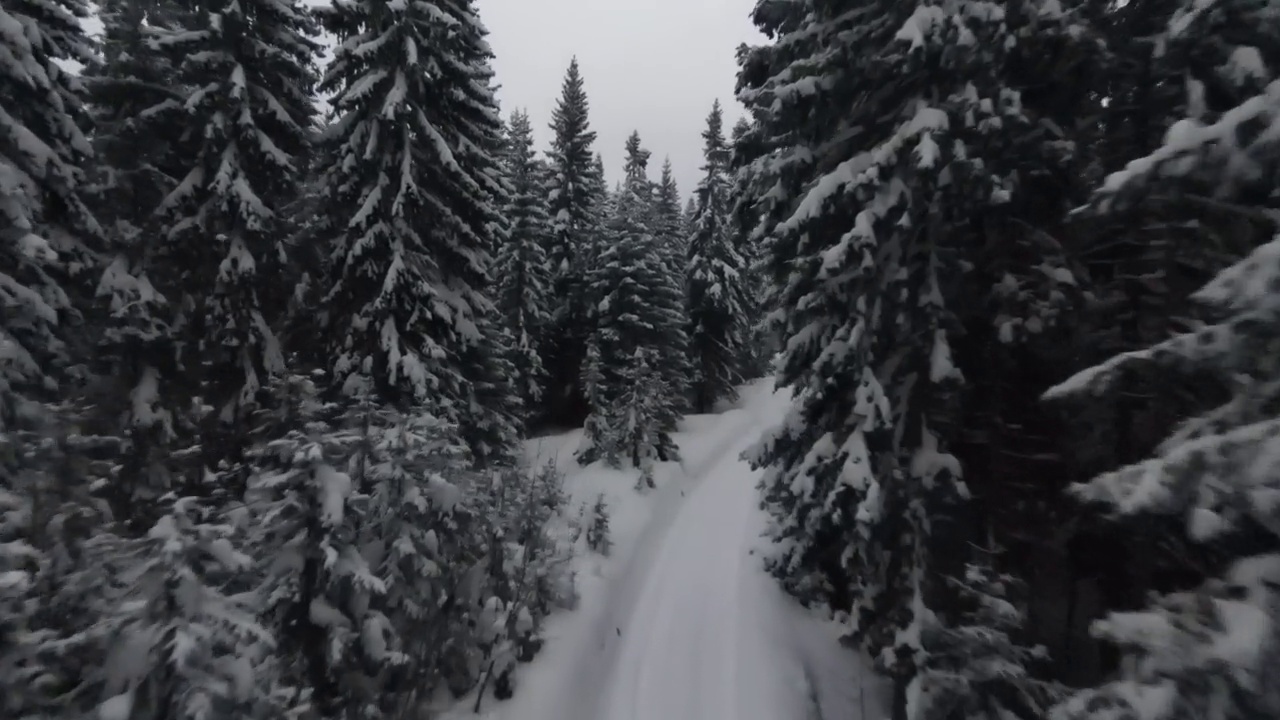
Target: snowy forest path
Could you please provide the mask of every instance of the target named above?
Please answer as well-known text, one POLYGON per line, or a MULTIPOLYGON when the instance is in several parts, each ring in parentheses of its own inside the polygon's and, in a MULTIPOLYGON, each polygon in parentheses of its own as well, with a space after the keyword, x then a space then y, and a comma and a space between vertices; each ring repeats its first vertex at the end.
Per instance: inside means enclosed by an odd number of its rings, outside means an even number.
POLYGON ((755 550, 767 523, 758 501, 758 474, 739 456, 785 415, 788 404, 785 394, 774 394, 764 382, 745 387, 741 405, 714 418, 703 416, 685 455, 684 479, 665 484, 657 492, 653 513, 627 558, 620 558, 598 611, 583 618, 575 637, 560 638, 568 643, 554 682, 524 688, 534 696, 515 697, 522 714, 504 714, 511 720, 813 720, 825 718, 881 718, 867 708, 881 706, 861 696, 863 683, 872 697, 871 680, 859 657, 839 644, 830 624, 799 608, 766 573, 755 550))

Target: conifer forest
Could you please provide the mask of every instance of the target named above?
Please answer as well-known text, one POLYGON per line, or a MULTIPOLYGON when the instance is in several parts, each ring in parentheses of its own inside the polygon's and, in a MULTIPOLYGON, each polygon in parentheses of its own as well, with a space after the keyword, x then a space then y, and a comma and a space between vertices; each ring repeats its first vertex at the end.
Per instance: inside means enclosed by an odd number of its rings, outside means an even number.
POLYGON ((737 48, 737 86, 706 100, 697 186, 688 188, 638 131, 616 148, 596 141, 584 64, 568 63, 548 128, 498 101, 483 0, 0 0, 0 718, 23 720, 1268 720, 1280 719, 1280 0, 739 0, 763 39, 737 48))

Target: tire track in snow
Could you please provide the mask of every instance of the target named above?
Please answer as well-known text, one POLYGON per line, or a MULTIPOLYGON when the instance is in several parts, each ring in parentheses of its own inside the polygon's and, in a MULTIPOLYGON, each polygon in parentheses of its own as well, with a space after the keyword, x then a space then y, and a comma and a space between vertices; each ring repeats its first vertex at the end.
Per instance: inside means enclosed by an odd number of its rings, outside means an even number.
POLYGON ((662 548, 648 576, 639 611, 632 615, 623 635, 646 634, 645 642, 621 646, 611 687, 598 718, 606 720, 703 720, 707 718, 734 718, 738 720, 787 720, 789 710, 803 710, 803 703, 782 679, 758 672, 751 677, 741 662, 755 662, 768 653, 768 643, 761 640, 761 623, 769 621, 743 597, 743 577, 769 582, 758 568, 748 568, 751 527, 756 509, 755 475, 738 457, 773 418, 772 414, 756 412, 751 433, 740 435, 707 468, 662 542, 662 548), (741 639, 754 639, 744 654, 741 639))
POLYGON ((648 634, 628 632, 641 595, 646 589, 671 526, 695 492, 707 470, 723 460, 740 446, 744 437, 752 438, 759 421, 750 408, 753 398, 770 395, 768 388, 758 384, 743 389, 743 405, 714 418, 699 416, 698 422, 716 422, 717 429, 709 443, 704 441, 689 467, 681 463, 680 476, 663 482, 654 493, 652 513, 625 558, 617 558, 605 591, 590 605, 581 608, 585 625, 554 641, 565 642, 570 659, 565 667, 559 668, 549 686, 525 688, 533 697, 517 698, 528 713, 510 720, 605 720, 600 711, 603 695, 613 676, 620 649, 630 643, 649 643, 648 634))

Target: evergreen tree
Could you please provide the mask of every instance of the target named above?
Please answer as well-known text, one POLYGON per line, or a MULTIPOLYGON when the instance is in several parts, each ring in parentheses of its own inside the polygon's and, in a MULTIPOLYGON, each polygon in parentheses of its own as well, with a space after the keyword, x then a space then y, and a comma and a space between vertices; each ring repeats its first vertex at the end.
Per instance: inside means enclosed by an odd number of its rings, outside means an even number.
MULTIPOLYGON (((688 254, 688 234, 683 223, 679 193, 669 158, 663 164, 660 179, 654 189, 653 224, 655 235, 667 269, 668 284, 678 296, 682 312, 687 309, 685 279, 688 254)), ((665 358, 663 363, 657 369, 678 399, 680 412, 687 409, 691 398, 691 377, 694 373, 688 352, 683 352, 678 355, 665 358)))
MULTIPOLYGON (((274 715, 267 655, 272 647, 272 635, 258 621, 254 595, 232 590, 250 586, 254 559, 238 549, 244 538, 218 504, 186 497, 178 499, 144 536, 133 540, 102 531, 84 546, 92 576, 126 579, 97 585, 103 596, 98 617, 83 635, 103 643, 102 661, 83 675, 78 693, 101 699, 97 709, 99 717, 125 717, 138 720, 159 720, 163 718, 266 717, 274 715)), ((98 650, 81 647, 80 652, 98 650)))
POLYGON ((533 151, 532 130, 526 113, 517 111, 512 114, 507 139, 507 172, 512 186, 511 199, 504 213, 510 228, 497 257, 498 306, 513 336, 513 381, 524 404, 527 416, 537 411, 546 383, 546 373, 540 353, 550 318, 551 294, 551 275, 545 251, 550 229, 542 195, 543 179, 533 151))
POLYGON ((90 600, 84 595, 74 604, 53 601, 77 556, 78 546, 102 520, 88 494, 92 481, 106 475, 69 461, 74 452, 62 428, 78 420, 66 400, 79 399, 82 382, 77 366, 84 362, 92 343, 85 343, 85 313, 98 271, 103 232, 85 203, 83 167, 91 150, 85 135, 84 87, 75 75, 65 72, 61 63, 91 63, 94 51, 80 24, 89 14, 89 5, 78 0, 15 1, 0 6, 0 309, 0 500, 0 713, 17 718, 62 714, 66 708, 58 696, 74 689, 78 657, 66 658, 50 652, 85 628, 86 619, 77 612, 90 600))
POLYGON ((344 678, 359 670, 362 658, 358 651, 360 606, 342 602, 343 595, 358 597, 367 608, 369 595, 386 592, 383 581, 373 575, 366 557, 357 549, 359 521, 354 509, 365 500, 370 488, 353 483, 352 471, 359 473, 370 460, 374 407, 367 396, 347 407, 323 399, 314 377, 287 376, 272 383, 272 406, 258 413, 256 434, 262 441, 249 454, 255 471, 248 484, 246 502, 254 520, 254 532, 248 541, 251 552, 262 559, 261 579, 256 591, 264 624, 275 633, 277 645, 266 695, 283 702, 282 713, 297 712, 306 702, 324 717, 333 717, 349 706, 369 702, 369 697, 344 684, 344 678))
POLYGON ((590 275, 590 296, 596 301, 591 342, 591 362, 584 371, 592 386, 592 405, 580 460, 584 464, 597 458, 626 455, 638 462, 675 459, 677 451, 671 438, 682 402, 663 374, 652 366, 652 357, 674 357, 685 351, 684 318, 680 294, 671 279, 663 252, 653 232, 653 187, 646 174, 649 152, 641 148, 639 133, 633 133, 627 140, 626 181, 616 201, 607 242, 590 275), (636 384, 642 381, 653 388, 652 397, 645 398, 643 408, 625 399, 639 390, 636 384))
POLYGON ((764 231, 757 205, 765 189, 756 184, 753 163, 761 153, 750 123, 746 118, 739 118, 733 129, 730 144, 730 168, 733 179, 729 204, 730 223, 734 246, 743 260, 745 268, 744 293, 744 320, 748 333, 740 366, 745 377, 761 377, 769 372, 771 358, 775 350, 765 318, 767 306, 762 288, 767 285, 767 271, 765 267, 764 239, 759 231, 764 231))
POLYGON ((653 463, 663 458, 663 438, 659 437, 663 428, 673 427, 679 415, 670 401, 671 392, 660 371, 655 351, 648 348, 637 348, 627 367, 623 392, 618 402, 620 414, 616 422, 617 442, 621 453, 637 468, 641 470, 641 482, 653 486, 652 473, 653 463))
MULTIPOLYGON (((253 0, 219 6, 215 11, 181 17, 182 24, 159 32, 158 47, 181 58, 176 82, 191 91, 182 97, 187 131, 199 144, 183 151, 180 180, 160 204, 164 243, 154 260, 157 272, 168 273, 166 288, 177 345, 183 399, 199 397, 214 410, 200 419, 204 462, 237 462, 249 430, 247 421, 254 411, 259 391, 284 369, 284 355, 270 322, 272 310, 263 299, 271 277, 283 272, 288 262, 286 239, 293 231, 292 220, 281 213, 298 195, 314 109, 311 96, 317 45, 309 37, 314 25, 299 4, 272 0, 253 0)), ((157 113, 168 112, 171 100, 165 99, 152 106, 157 113)))
POLYGON ((547 205, 552 225, 548 248, 556 301, 543 364, 551 372, 546 403, 550 417, 560 421, 575 421, 583 415, 583 395, 579 381, 586 350, 588 303, 586 299, 586 274, 590 266, 583 254, 598 229, 593 187, 595 177, 604 178, 593 166, 591 147, 596 137, 589 124, 588 102, 578 64, 575 57, 571 62, 562 85, 562 93, 553 112, 551 127, 553 135, 549 157, 551 176, 547 191, 547 205))
POLYGON ((673 272, 679 274, 685 265, 684 259, 687 254, 687 235, 683 231, 679 191, 674 177, 670 159, 664 158, 660 179, 655 188, 654 220, 656 233, 665 254, 669 256, 673 272))
MULTIPOLYGON (((1146 719, 1271 717, 1280 712, 1280 694, 1268 680, 1280 659, 1280 519, 1273 501, 1280 489, 1272 457, 1280 424, 1276 413, 1280 374, 1274 352, 1280 307, 1280 239, 1271 240, 1213 278, 1192 296, 1204 308, 1203 320, 1150 347, 1128 351, 1074 375, 1045 393, 1048 399, 1090 399, 1121 392, 1131 376, 1146 376, 1168 389, 1177 376, 1213 389, 1196 413, 1173 428, 1148 459, 1121 466, 1071 488, 1071 493, 1130 526, 1140 518, 1169 518, 1191 547, 1209 544, 1215 551, 1210 577, 1198 586, 1156 594, 1147 608, 1112 613, 1094 624, 1093 633, 1120 648, 1125 658, 1118 676, 1075 695, 1056 709, 1054 718, 1139 717, 1146 719)), ((1275 181, 1280 163, 1280 151, 1272 139, 1280 124, 1280 84, 1268 79, 1280 62, 1275 40, 1280 28, 1272 12, 1254 4, 1229 2, 1217 6, 1183 3, 1158 38, 1169 57, 1188 59, 1189 117, 1171 125, 1160 148, 1107 177, 1092 202, 1092 210, 1110 214, 1152 195, 1181 191, 1194 201, 1212 197, 1215 207, 1275 230, 1275 181)))
POLYGON ((497 221, 495 203, 503 198, 497 163, 501 126, 491 88, 485 32, 468 1, 386 8, 371 2, 344 2, 321 11, 325 27, 343 40, 321 88, 335 90, 336 121, 325 134, 321 170, 326 213, 320 232, 331 245, 332 269, 326 301, 335 383, 355 388, 368 375, 380 397, 390 401, 423 404, 442 419, 459 428, 478 457, 505 444, 504 420, 486 416, 493 404, 479 402, 478 394, 501 396, 492 364, 497 362, 491 302, 486 298, 497 221), (447 26, 452 42, 444 46, 431 38, 447 26), (440 68, 439 73, 422 73, 427 66, 440 68))
POLYGON ((1275 414, 1278 380, 1274 354, 1263 349, 1274 345, 1279 295, 1272 290, 1280 280, 1280 240, 1275 240, 1219 275, 1196 295, 1215 311, 1215 321, 1145 350, 1129 352, 1078 374, 1046 393, 1051 398, 1106 393, 1123 374, 1155 366, 1183 372, 1206 371, 1231 388, 1230 400, 1180 425, 1157 450, 1157 457, 1117 469, 1071 489, 1078 498, 1101 504, 1124 520, 1148 514, 1182 519, 1189 540, 1232 548, 1225 573, 1192 590, 1165 594, 1141 611, 1116 612, 1095 624, 1094 632, 1123 649, 1129 661, 1121 678, 1080 693, 1059 708, 1060 718, 1136 716, 1156 720, 1187 717, 1223 718, 1271 716, 1280 711, 1280 697, 1265 680, 1280 659, 1280 596, 1280 521, 1272 501, 1280 488, 1270 457, 1280 423, 1275 414))
POLYGON ((104 33, 102 61, 86 70, 94 122, 96 160, 90 197, 96 216, 104 223, 111 251, 98 291, 110 313, 100 339, 95 366, 103 385, 94 396, 104 424, 125 428, 121 482, 112 483, 111 501, 117 514, 144 531, 161 516, 148 508, 174 481, 173 444, 186 429, 184 411, 198 388, 181 377, 177 344, 181 339, 172 323, 177 309, 169 298, 182 299, 183 289, 172 282, 182 271, 167 264, 174 258, 157 239, 165 232, 165 220, 155 211, 176 187, 198 147, 197 139, 187 136, 186 87, 175 83, 180 58, 154 46, 156 31, 172 31, 192 18, 174 3, 166 1, 109 0, 99 4, 104 33))
POLYGON ((733 400, 736 396, 736 385, 744 379, 740 366, 746 352, 745 262, 736 249, 729 219, 730 181, 727 173, 729 154, 722 131, 722 113, 718 100, 708 117, 704 133, 704 176, 695 192, 697 203, 688 248, 688 258, 685 276, 690 321, 688 333, 693 364, 693 407, 698 412, 710 412, 718 400, 733 400))
POLYGON ((70 361, 69 330, 81 310, 74 301, 84 295, 77 287, 90 285, 87 274, 98 267, 93 253, 100 249, 101 229, 84 203, 82 169, 91 151, 82 128, 87 121, 81 80, 61 70, 60 61, 90 63, 94 53, 79 21, 89 16, 88 4, 77 0, 17 1, 0 8, 0 50, 0 97, 6 99, 0 113, 0 246, 0 302, 6 309, 0 336, 0 433, 11 426, 24 411, 24 403, 51 397, 70 361))
MULTIPOLYGON (((1017 42, 1004 8, 969 1, 942 5, 850 2, 796 6, 761 1, 755 21, 776 42, 744 54, 739 95, 757 121, 761 148, 750 172, 771 198, 757 206, 768 242, 772 316, 785 345, 777 380, 796 394, 792 416, 756 448, 752 462, 768 469, 762 482, 779 549, 770 566, 794 593, 852 609, 852 630, 895 683, 894 717, 901 720, 915 709, 907 700, 929 651, 920 645, 921 629, 931 615, 940 550, 955 551, 946 519, 968 495, 959 463, 947 449, 954 439, 956 402, 963 376, 950 360, 964 248, 973 246, 980 219, 1009 201, 1019 179, 1006 136, 1016 129, 1018 142, 1031 134, 1016 91, 1007 86, 1006 55, 1017 42)), ((1038 7, 1029 3, 1015 18, 1035 17, 1038 7)))

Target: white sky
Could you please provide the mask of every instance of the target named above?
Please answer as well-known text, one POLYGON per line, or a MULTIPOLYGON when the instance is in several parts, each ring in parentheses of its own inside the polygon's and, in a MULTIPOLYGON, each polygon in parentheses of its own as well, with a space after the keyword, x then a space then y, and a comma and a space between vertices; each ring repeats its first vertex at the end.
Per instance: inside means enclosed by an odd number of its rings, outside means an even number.
POLYGON ((755 0, 477 0, 478 11, 489 32, 503 115, 515 108, 528 109, 539 149, 545 150, 550 138, 548 123, 570 60, 576 53, 590 104, 590 123, 598 135, 595 150, 602 154, 611 186, 621 176, 625 138, 637 129, 645 147, 651 151, 650 176, 657 180, 664 156, 670 156, 683 201, 696 184, 700 174, 702 141, 700 136, 713 101, 719 98, 725 111, 726 136, 742 110, 733 97, 736 75, 735 49, 740 43, 757 44, 765 41, 748 19, 755 0))

